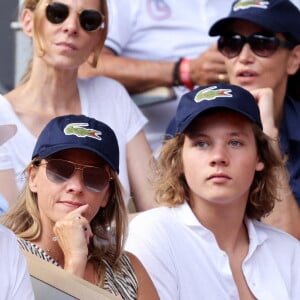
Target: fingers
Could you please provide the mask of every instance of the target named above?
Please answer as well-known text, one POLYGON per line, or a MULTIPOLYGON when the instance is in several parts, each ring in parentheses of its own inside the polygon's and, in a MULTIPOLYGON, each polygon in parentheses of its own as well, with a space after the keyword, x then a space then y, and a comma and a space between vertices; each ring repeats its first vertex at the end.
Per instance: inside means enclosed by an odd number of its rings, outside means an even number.
POLYGON ((81 216, 76 216, 76 219, 79 224, 80 224, 82 229, 84 233, 87 244, 88 244, 90 239, 93 235, 90 225, 87 219, 81 216))
POLYGON ((259 101, 259 99, 265 99, 263 98, 272 99, 274 95, 274 94, 272 89, 270 88, 261 88, 257 89, 251 90, 252 95, 254 96, 257 101, 259 101))
POLYGON ((223 55, 215 48, 210 48, 203 54, 196 59, 192 60, 191 59, 190 74, 192 80, 195 84, 202 85, 211 84, 219 82, 228 82, 228 77, 223 55))
POLYGON ((272 138, 277 139, 278 137, 278 130, 276 127, 274 108, 274 94, 272 89, 270 88, 262 88, 253 90, 249 91, 251 92, 257 102, 259 108, 261 119, 263 126, 263 131, 272 138))
POLYGON ((87 204, 83 205, 82 205, 72 211, 70 214, 74 214, 81 215, 85 213, 88 209, 89 205, 87 204))
POLYGON ((61 240, 60 236, 63 236, 65 240, 68 239, 75 239, 75 238, 79 239, 84 239, 86 244, 89 244, 90 239, 93 235, 88 219, 85 218, 83 214, 88 208, 88 205, 83 205, 74 210, 69 213, 61 220, 57 221, 53 229, 55 234, 55 240, 61 240))
POLYGON ((208 60, 212 62, 213 62, 224 65, 225 61, 225 58, 223 54, 219 52, 218 47, 217 49, 217 44, 215 44, 213 45, 201 54, 198 58, 199 59, 204 58, 202 59, 208 60))
MULTIPOLYGON (((64 218, 64 219, 69 220, 78 219, 76 220, 86 219, 85 216, 85 214, 88 210, 89 206, 90 205, 86 204, 75 209, 67 214, 64 218)), ((88 222, 87 219, 86 222, 88 222)))

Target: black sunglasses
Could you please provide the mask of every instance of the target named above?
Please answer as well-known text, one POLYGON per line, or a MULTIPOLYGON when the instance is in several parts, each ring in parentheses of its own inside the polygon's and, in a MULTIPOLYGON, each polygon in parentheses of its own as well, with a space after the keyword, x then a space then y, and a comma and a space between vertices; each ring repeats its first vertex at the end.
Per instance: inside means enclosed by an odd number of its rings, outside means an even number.
MULTIPOLYGON (((80 12, 79 17, 80 24, 81 26, 84 30, 89 32, 94 31, 101 28, 104 28, 104 16, 99 12, 95 10, 84 10, 80 12)), ((62 3, 58 2, 52 2, 47 5, 46 10, 46 16, 48 21, 54 24, 58 24, 62 23, 68 18, 69 12, 69 7, 66 5, 62 3)))
POLYGON ((263 57, 268 57, 272 55, 279 47, 291 49, 294 47, 294 43, 285 40, 285 41, 280 40, 276 37, 271 35, 266 35, 257 33, 247 37, 238 34, 224 35, 219 37, 218 42, 218 49, 225 57, 232 58, 238 56, 247 42, 250 46, 251 50, 258 56, 263 57))
POLYGON ((81 170, 82 178, 84 184, 87 189, 94 192, 99 192, 105 188, 112 179, 109 174, 107 169, 103 167, 98 167, 86 165, 79 164, 69 161, 61 159, 48 159, 45 163, 41 163, 37 165, 46 165, 46 175, 48 179, 52 182, 57 183, 62 183, 68 180, 72 177, 76 170, 81 170))

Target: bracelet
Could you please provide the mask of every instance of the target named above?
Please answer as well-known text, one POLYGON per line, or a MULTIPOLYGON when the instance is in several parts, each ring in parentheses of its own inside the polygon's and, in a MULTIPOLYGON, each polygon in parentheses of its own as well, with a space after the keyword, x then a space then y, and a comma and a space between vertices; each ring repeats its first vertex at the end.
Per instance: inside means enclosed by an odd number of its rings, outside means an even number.
POLYGON ((183 58, 180 64, 179 68, 180 78, 182 82, 189 90, 193 90, 194 86, 194 85, 191 80, 190 75, 190 59, 186 58, 183 58))
POLYGON ((183 84, 183 82, 181 80, 179 69, 180 69, 180 65, 183 59, 184 58, 181 58, 175 63, 173 71, 173 76, 172 85, 174 86, 178 86, 183 84))

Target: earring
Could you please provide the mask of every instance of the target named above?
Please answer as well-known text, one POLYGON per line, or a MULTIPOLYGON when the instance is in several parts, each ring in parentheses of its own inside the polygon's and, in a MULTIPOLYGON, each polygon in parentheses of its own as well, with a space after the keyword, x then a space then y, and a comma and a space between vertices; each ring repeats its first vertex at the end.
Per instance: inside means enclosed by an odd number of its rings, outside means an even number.
POLYGON ((94 246, 101 250, 101 252, 107 252, 107 251, 112 244, 114 239, 114 236, 115 232, 110 225, 106 224, 107 225, 100 225, 95 228, 94 236, 93 237, 94 246))

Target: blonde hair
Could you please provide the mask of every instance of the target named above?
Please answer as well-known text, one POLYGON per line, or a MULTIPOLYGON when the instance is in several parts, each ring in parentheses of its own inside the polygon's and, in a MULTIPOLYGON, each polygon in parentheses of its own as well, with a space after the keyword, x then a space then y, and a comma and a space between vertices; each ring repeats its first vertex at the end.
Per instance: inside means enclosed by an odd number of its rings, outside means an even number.
MULTIPOLYGON (((124 249, 124 244, 127 233, 127 227, 128 223, 127 216, 127 212, 124 201, 122 187, 117 174, 111 169, 108 170, 112 179, 110 182, 109 199, 107 204, 104 208, 100 208, 96 215, 90 223, 94 236, 89 245, 89 255, 88 259, 94 266, 99 277, 99 286, 102 286, 105 272, 105 261, 110 264, 113 268, 118 268, 118 263, 124 249)), ((37 198, 37 194, 30 190, 28 178, 15 206, 2 217, 2 223, 13 231, 18 237, 26 240, 33 241, 39 238, 42 232, 42 228, 37 198)), ((35 158, 25 170, 28 174, 29 169, 33 167, 35 168, 40 165, 41 159, 35 158)))
MULTIPOLYGON (((34 13, 34 24, 33 33, 36 38, 38 46, 42 57, 45 53, 45 50, 43 38, 40 33, 39 26, 40 22, 44 15, 45 5, 50 0, 24 0, 21 10, 28 9, 34 13)), ((108 9, 106 0, 99 0, 100 4, 101 13, 103 14, 104 18, 104 27, 99 31, 101 36, 100 41, 98 45, 95 49, 93 55, 92 62, 90 63, 92 67, 96 68, 100 54, 103 48, 105 39, 106 39, 108 30, 108 9)), ((31 59, 25 72, 20 81, 20 85, 28 81, 30 77, 32 68, 32 59, 31 59)))
MULTIPOLYGON (((256 124, 253 124, 253 130, 255 137, 257 150, 260 161, 264 163, 264 169, 261 171, 256 171, 249 193, 248 201, 245 214, 252 219, 259 219, 272 211, 275 201, 278 200, 276 192, 280 184, 276 174, 279 168, 285 168, 281 159, 272 147, 270 140, 256 124)), ((155 165, 155 178, 153 178, 156 192, 155 196, 158 203, 166 206, 173 207, 182 204, 185 200, 190 201, 190 189, 186 181, 183 171, 182 151, 185 137, 185 133, 179 133, 173 138, 166 141, 161 150, 158 161, 155 165)))

